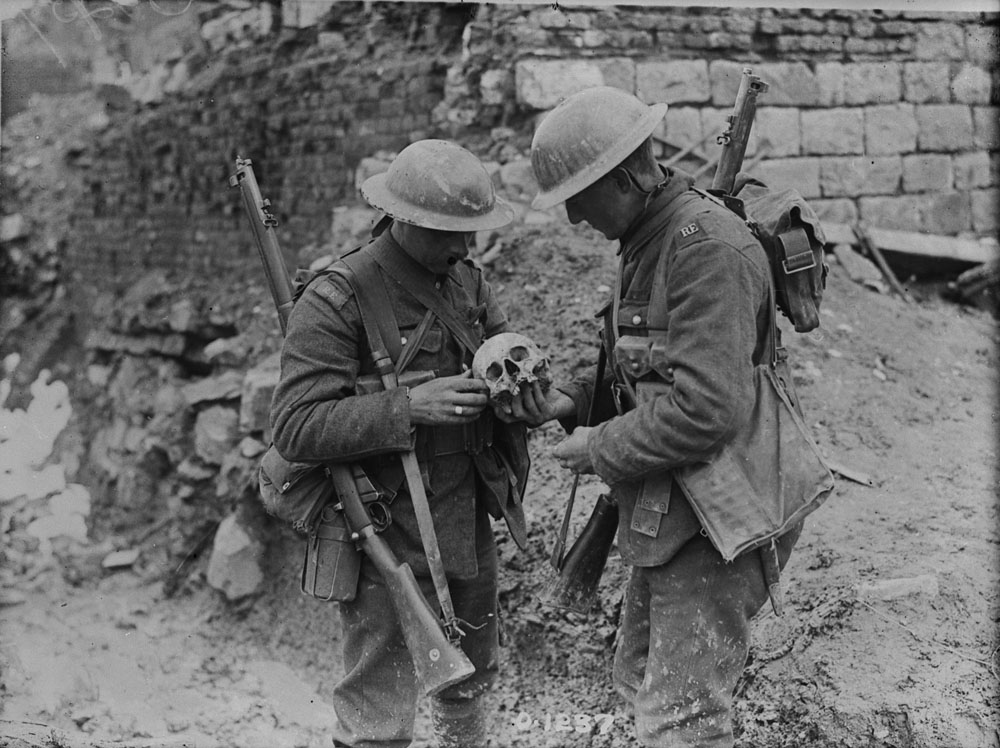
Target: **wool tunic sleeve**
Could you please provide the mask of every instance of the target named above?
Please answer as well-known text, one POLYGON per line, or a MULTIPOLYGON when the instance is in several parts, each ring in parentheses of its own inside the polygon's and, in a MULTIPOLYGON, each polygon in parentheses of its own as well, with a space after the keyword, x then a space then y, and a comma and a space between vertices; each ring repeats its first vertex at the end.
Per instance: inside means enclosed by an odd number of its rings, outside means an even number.
POLYGON ((273 396, 270 416, 273 441, 281 456, 294 461, 338 461, 359 459, 381 453, 407 451, 412 445, 408 400, 404 388, 363 395, 353 394, 362 354, 368 347, 361 342, 364 335, 356 300, 348 282, 334 273, 309 285, 293 309, 281 353, 281 376, 273 396))
POLYGON ((664 299, 651 299, 649 304, 664 304, 669 313, 664 341, 671 379, 653 397, 641 398, 636 408, 595 428, 588 437, 588 447, 595 470, 609 485, 710 458, 748 420, 754 403, 753 369, 760 320, 767 298, 766 258, 758 245, 737 245, 712 237, 708 230, 704 239, 671 248, 664 299))

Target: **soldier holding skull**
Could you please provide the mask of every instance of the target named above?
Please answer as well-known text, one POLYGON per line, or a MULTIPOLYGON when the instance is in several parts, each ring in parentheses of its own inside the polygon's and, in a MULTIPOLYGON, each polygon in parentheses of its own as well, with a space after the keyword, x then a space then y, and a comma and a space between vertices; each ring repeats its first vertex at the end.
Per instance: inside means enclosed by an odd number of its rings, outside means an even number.
MULTIPOLYGON (((370 177, 361 188, 368 202, 386 214, 377 237, 361 250, 376 261, 399 329, 405 370, 436 372, 436 377, 417 385, 359 395, 358 378, 373 371, 359 304, 342 261, 308 285, 292 311, 282 351, 281 376, 272 404, 273 443, 286 459, 307 462, 354 462, 361 465, 390 509, 391 521, 381 534, 400 560, 409 563, 429 601, 435 594, 403 472, 392 453, 416 450, 455 612, 464 625, 461 646, 477 672, 431 698, 433 723, 440 748, 485 748, 487 736, 484 696, 498 670, 497 554, 490 518, 504 518, 518 546, 525 546, 526 531, 520 503, 528 468, 524 427, 496 422, 488 403, 489 386, 470 371, 475 351, 466 343, 508 332, 508 322, 483 274, 466 259, 476 231, 498 228, 512 220, 513 210, 496 194, 488 172, 472 153, 444 140, 415 141, 397 155, 386 173, 370 177), (459 319, 465 334, 456 335, 440 315, 459 319), (418 298, 421 294, 443 305, 436 314, 418 298)), ((340 725, 333 744, 355 748, 395 748, 411 744, 418 691, 413 665, 384 581, 365 558, 354 601, 340 603, 345 675, 333 693, 340 725)))

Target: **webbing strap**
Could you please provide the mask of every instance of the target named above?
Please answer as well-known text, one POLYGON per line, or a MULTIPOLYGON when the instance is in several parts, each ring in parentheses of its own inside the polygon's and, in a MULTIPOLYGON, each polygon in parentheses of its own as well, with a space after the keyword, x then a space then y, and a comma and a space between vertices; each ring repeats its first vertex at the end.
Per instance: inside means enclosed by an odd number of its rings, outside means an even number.
POLYGON ((378 341, 378 348, 384 351, 392 361, 397 361, 400 357, 402 346, 400 334, 391 303, 374 261, 367 251, 355 251, 340 258, 354 277, 347 276, 347 280, 353 286, 362 319, 374 357, 376 349, 374 342, 378 341))
POLYGON ((442 296, 419 284, 414 284, 397 262, 389 253, 374 247, 373 258, 380 268, 426 308, 433 312, 471 354, 475 353, 481 342, 473 332, 466 321, 462 320, 455 308, 446 302, 442 296))
MULTIPOLYGON (((398 329, 384 285, 371 258, 364 252, 357 252, 342 258, 354 274, 347 278, 354 289, 362 322, 365 329, 376 370, 381 377, 386 391, 398 387, 397 375, 382 338, 382 334, 376 321, 380 317, 390 317, 396 345, 401 347, 398 329)), ((453 606, 430 508, 415 451, 411 450, 399 453, 418 526, 423 548, 442 613, 445 634, 452 643, 457 643, 463 634, 453 606)))

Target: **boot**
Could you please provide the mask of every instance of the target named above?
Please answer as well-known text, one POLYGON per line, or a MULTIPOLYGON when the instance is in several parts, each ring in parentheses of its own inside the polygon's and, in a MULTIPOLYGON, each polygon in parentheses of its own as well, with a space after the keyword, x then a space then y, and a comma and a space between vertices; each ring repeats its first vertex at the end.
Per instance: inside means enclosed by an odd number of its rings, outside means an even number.
POLYGON ((487 748, 487 721, 482 696, 459 700, 432 698, 431 703, 432 724, 437 741, 438 748, 487 748))

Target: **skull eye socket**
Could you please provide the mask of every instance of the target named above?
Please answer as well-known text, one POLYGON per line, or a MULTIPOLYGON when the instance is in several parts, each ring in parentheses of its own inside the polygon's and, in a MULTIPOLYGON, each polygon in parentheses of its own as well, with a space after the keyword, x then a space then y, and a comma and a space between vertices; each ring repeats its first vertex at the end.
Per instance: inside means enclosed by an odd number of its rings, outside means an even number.
POLYGON ((492 362, 486 370, 486 378, 490 380, 490 381, 497 380, 503 375, 503 368, 499 362, 492 362))
POLYGON ((517 363, 529 357, 529 353, 526 347, 520 346, 516 346, 510 349, 509 358, 517 363))

